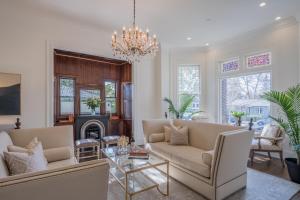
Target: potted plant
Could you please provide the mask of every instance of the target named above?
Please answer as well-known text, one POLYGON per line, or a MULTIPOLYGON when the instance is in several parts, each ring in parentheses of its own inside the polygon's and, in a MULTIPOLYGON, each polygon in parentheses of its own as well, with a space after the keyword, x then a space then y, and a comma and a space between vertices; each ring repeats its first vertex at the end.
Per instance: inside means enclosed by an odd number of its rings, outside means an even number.
POLYGON ((245 113, 243 112, 235 111, 231 111, 231 115, 235 118, 236 124, 237 126, 241 126, 241 121, 242 123, 241 119, 243 115, 244 117, 245 113))
POLYGON ((105 102, 103 101, 99 98, 93 97, 88 98, 84 103, 88 106, 88 107, 91 111, 91 114, 94 115, 96 114, 96 108, 100 107, 100 103, 101 104, 105 102))
POLYGON ((284 130, 287 135, 288 135, 290 144, 297 155, 297 158, 286 158, 285 161, 287 165, 289 174, 292 181, 300 183, 300 84, 296 85, 296 86, 289 88, 285 91, 282 92, 278 91, 272 91, 264 93, 263 98, 279 106, 284 116, 274 117, 270 116, 273 120, 277 122, 284 130))
MULTIPOLYGON (((168 103, 169 105, 168 109, 170 113, 172 113, 176 118, 177 119, 182 119, 184 115, 185 114, 192 103, 195 97, 195 96, 187 94, 182 94, 180 100, 180 105, 178 109, 176 109, 171 99, 165 97, 163 100, 164 101, 168 103)), ((196 111, 198 112, 193 112, 190 116, 190 117, 197 113, 201 112, 203 111, 196 111)))

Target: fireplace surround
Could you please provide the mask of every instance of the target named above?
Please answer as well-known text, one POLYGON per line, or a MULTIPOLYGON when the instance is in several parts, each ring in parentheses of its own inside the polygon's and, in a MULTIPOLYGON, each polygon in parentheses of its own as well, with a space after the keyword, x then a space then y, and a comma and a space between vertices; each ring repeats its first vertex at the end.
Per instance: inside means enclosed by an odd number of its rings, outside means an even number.
POLYGON ((86 139, 90 138, 95 139, 100 141, 103 136, 107 135, 108 125, 109 115, 97 115, 93 116, 89 115, 81 115, 75 118, 75 140, 82 139, 86 139))

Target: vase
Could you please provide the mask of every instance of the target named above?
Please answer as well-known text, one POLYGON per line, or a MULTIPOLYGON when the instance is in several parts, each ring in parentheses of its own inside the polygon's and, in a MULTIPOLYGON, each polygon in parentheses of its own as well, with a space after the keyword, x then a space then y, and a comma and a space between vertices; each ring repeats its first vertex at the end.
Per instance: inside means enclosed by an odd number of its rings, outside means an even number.
POLYGON ((297 164, 297 159, 295 158, 285 158, 285 162, 286 162, 288 168, 288 172, 290 177, 293 182, 300 183, 300 165, 297 164))
POLYGON ((91 110, 91 115, 94 115, 92 116, 96 115, 96 111, 95 110, 91 110))

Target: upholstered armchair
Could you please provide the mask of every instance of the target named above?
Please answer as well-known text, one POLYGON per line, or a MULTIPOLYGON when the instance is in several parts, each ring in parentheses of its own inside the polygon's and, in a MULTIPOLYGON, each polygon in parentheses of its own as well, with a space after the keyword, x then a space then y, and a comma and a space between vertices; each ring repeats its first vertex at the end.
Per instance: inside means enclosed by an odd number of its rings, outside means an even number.
POLYGON ((284 166, 283 155, 282 144, 284 137, 284 132, 280 127, 273 125, 266 125, 262 131, 261 133, 257 133, 255 134, 251 145, 250 156, 251 161, 251 165, 253 165, 253 161, 255 152, 264 152, 268 153, 269 158, 272 159, 271 154, 272 152, 279 153, 280 158, 282 163, 283 168, 284 166))

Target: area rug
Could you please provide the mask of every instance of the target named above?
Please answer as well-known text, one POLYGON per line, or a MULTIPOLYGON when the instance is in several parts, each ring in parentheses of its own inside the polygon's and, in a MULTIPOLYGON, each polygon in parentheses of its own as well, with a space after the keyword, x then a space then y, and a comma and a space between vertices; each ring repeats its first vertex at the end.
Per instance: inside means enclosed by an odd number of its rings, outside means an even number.
MULTIPOLYGON (((280 178, 257 171, 252 169, 248 169, 247 188, 239 191, 227 198, 227 200, 288 200, 292 198, 300 189, 300 185, 294 183, 280 178)), ((170 197, 164 197, 155 189, 150 190, 134 195, 132 199, 135 200, 205 200, 204 197, 171 178, 170 181, 170 197)), ((124 200, 125 198, 124 192, 121 187, 118 183, 114 178, 110 177, 108 200, 124 200)))

